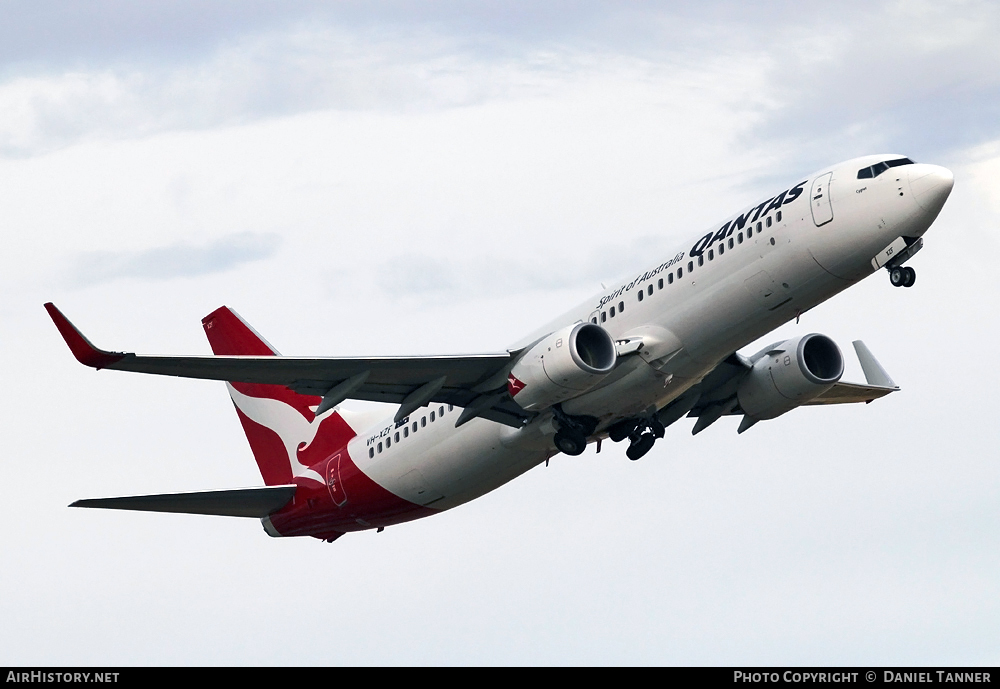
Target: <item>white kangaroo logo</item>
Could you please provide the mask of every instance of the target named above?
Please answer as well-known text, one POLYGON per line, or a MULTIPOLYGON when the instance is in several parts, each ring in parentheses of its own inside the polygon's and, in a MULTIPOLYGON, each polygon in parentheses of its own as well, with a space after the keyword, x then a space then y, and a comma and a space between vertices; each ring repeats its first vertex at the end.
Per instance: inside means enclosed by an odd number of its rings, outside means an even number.
POLYGON ((336 411, 332 409, 310 422, 305 419, 302 414, 289 405, 274 399, 253 397, 242 394, 227 382, 227 386, 234 402, 240 411, 253 421, 275 432, 281 440, 287 453, 292 476, 311 479, 325 484, 323 477, 315 471, 301 464, 298 460, 298 451, 300 446, 307 447, 314 439, 323 420, 336 411))

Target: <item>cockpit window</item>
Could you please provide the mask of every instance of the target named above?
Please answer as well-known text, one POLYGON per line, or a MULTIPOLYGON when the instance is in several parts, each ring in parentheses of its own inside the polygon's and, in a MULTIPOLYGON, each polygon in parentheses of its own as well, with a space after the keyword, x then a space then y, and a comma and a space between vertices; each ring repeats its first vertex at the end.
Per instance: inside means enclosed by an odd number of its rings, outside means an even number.
POLYGON ((914 164, 913 161, 907 158, 901 158, 878 163, 870 167, 859 170, 857 176, 858 179, 865 179, 877 177, 883 172, 890 168, 903 165, 914 164))

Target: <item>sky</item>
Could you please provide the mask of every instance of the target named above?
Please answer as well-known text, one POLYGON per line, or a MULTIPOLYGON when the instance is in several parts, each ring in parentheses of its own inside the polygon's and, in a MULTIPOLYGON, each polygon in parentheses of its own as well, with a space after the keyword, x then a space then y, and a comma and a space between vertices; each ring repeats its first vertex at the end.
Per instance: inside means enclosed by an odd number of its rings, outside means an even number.
POLYGON ((0 28, 0 345, 5 451, 0 462, 0 663, 7 665, 968 665, 1000 663, 1000 491, 994 399, 1000 294, 992 264, 1000 216, 1000 6, 987 2, 704 3, 514 2, 8 2, 0 28), (629 462, 621 445, 552 460, 480 499, 431 518, 338 540, 270 539, 256 520, 68 509, 79 498, 254 486, 262 483, 223 384, 95 371, 75 363, 41 305, 52 300, 100 347, 154 354, 209 354, 198 319, 223 304, 233 307, 284 354, 328 356, 496 352, 600 289, 600 284, 675 252, 729 214, 839 160, 873 153, 897 153, 952 168, 956 187, 912 265, 919 275, 913 289, 896 289, 879 273, 769 335, 768 342, 812 331, 833 336, 849 358, 845 380, 864 380, 849 343, 863 339, 903 390, 869 405, 798 409, 737 436, 738 418, 725 418, 694 438, 683 419, 639 462, 629 462))

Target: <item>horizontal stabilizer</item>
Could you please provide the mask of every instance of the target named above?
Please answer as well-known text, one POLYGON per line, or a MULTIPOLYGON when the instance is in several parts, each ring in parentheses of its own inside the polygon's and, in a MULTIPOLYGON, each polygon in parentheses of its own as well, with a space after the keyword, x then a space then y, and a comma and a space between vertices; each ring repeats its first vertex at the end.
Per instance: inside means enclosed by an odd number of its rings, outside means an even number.
POLYGON ((69 507, 80 507, 228 516, 263 518, 281 509, 293 498, 297 485, 284 485, 226 490, 78 500, 69 507))

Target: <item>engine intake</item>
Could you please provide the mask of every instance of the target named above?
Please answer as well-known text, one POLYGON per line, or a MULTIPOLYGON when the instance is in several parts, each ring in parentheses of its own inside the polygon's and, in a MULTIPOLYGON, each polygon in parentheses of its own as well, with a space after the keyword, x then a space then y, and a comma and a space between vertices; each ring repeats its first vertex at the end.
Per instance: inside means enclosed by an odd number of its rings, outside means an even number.
POLYGON ((844 360, 839 348, 833 340, 824 335, 813 333, 779 343, 769 348, 767 352, 756 360, 751 370, 739 385, 737 392, 737 399, 745 414, 755 420, 772 419, 812 400, 829 389, 840 380, 844 370, 844 360))
POLYGON ((599 383, 614 367, 617 361, 617 354, 614 341, 604 328, 592 323, 578 323, 557 331, 545 337, 524 354, 512 368, 508 382, 508 389, 519 406, 528 411, 534 411, 546 408, 587 391, 599 383))

